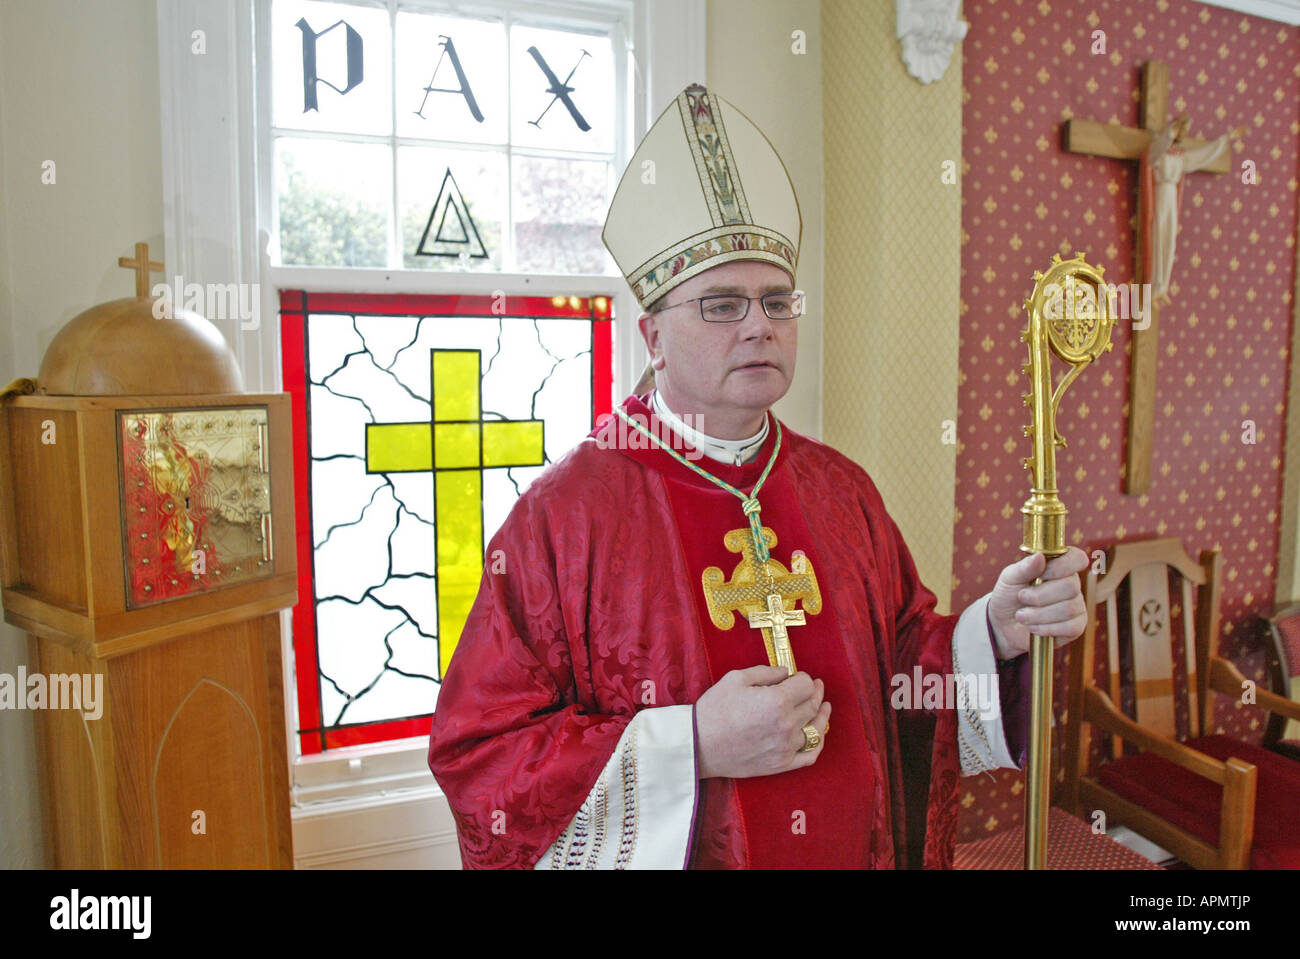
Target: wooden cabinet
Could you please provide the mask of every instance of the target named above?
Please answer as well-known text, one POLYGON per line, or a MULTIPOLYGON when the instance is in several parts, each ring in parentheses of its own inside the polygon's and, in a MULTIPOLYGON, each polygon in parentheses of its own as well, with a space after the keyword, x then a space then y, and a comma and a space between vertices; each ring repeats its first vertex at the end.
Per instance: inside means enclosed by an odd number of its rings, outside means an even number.
POLYGON ((31 636, 30 675, 91 677, 86 690, 103 689, 100 703, 54 709, 54 683, 36 719, 50 866, 79 868, 292 867, 280 612, 297 600, 289 397, 228 392, 211 394, 59 396, 31 395, 10 398, 0 410, 0 569, 5 619, 31 636))

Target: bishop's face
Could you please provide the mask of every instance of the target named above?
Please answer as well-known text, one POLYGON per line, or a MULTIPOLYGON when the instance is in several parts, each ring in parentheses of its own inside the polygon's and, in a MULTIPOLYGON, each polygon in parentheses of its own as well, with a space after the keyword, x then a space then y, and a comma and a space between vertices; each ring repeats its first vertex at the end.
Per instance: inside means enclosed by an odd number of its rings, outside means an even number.
POLYGON ((741 261, 716 266, 679 285, 665 297, 665 309, 640 316, 639 324, 655 370, 657 388, 670 409, 679 415, 694 414, 702 418, 697 425, 702 432, 723 439, 742 439, 760 430, 764 413, 788 391, 795 368, 798 319, 769 319, 757 298, 769 293, 793 291, 791 276, 780 267, 762 261, 741 261), (743 320, 726 323, 704 322, 696 298, 717 294, 738 294, 754 298, 743 320))

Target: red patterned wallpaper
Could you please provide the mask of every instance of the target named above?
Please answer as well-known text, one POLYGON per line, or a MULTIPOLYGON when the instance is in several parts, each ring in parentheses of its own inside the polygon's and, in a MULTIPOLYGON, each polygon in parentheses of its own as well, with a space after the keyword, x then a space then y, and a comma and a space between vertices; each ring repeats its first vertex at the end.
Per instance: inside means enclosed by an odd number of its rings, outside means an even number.
MULTIPOLYGON (((963 14, 971 26, 964 45, 962 301, 953 609, 959 609, 990 589, 1001 567, 1017 556, 1029 476, 1020 466, 1030 447, 1020 428, 1030 421, 1019 397, 1029 388, 1020 368, 1027 356, 1019 337, 1034 270, 1046 270, 1054 253, 1086 252, 1112 282, 1132 282, 1137 164, 1063 152, 1060 125, 1071 116, 1136 126, 1141 63, 1158 58, 1170 66, 1170 114, 1189 113, 1192 135, 1212 138, 1240 124, 1249 129, 1227 176, 1193 173, 1185 182, 1171 303, 1161 310, 1151 493, 1131 498, 1122 492, 1130 329, 1117 323, 1114 350, 1082 375, 1066 395, 1059 427, 1069 444, 1058 459, 1069 541, 1090 552, 1123 539, 1176 535, 1191 554, 1218 545, 1224 557, 1223 652, 1262 680, 1258 655, 1242 642, 1249 619, 1273 604, 1280 507, 1283 429, 1296 253, 1297 179, 1300 174, 1300 29, 1185 0, 967 0, 963 14), (1241 160, 1257 165, 1258 184, 1241 183, 1241 160), (1257 444, 1242 444, 1243 419, 1256 422, 1257 444), (1091 53, 1096 29, 1105 32, 1106 54, 1091 53)), ((1020 823, 1023 776, 1001 773, 967 781, 959 842, 975 839, 1020 823)), ((1218 720, 1226 729, 1257 738, 1260 730, 1241 708, 1218 697, 1218 720)), ((1058 680, 1058 716, 1064 691, 1058 680)))

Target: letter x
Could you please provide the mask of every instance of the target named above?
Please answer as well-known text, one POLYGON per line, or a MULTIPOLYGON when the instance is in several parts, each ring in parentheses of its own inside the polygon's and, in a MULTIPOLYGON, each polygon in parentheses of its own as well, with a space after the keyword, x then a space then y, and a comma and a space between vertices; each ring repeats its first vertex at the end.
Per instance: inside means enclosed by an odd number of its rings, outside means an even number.
POLYGON ((546 91, 553 94, 553 99, 535 121, 528 121, 530 124, 540 128, 540 122, 557 99, 562 101, 580 130, 586 132, 592 128, 575 106, 569 96, 575 89, 568 84, 581 62, 591 55, 585 49, 581 51, 582 55, 569 73, 564 82, 560 81, 543 58, 536 46, 530 46, 527 51, 533 58, 546 77, 550 85, 546 91))

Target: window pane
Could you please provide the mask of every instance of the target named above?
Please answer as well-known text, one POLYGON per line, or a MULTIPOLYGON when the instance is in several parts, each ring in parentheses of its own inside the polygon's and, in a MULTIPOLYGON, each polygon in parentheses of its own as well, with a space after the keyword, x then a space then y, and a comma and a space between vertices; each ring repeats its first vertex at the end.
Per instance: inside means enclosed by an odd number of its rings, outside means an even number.
POLYGON ((609 37, 517 26, 511 30, 512 140, 515 145, 559 150, 613 153, 614 146, 615 89, 612 48, 609 37))
POLYGON ((609 163, 515 155, 514 160, 514 191, 515 249, 517 270, 563 273, 606 273, 609 259, 600 237, 609 201, 609 163))
POLYGON ((392 133, 392 43, 389 16, 385 9, 301 0, 276 0, 272 7, 273 123, 278 127, 312 130, 385 135, 392 133))
POLYGON ((506 37, 503 23, 399 12, 397 19, 397 120, 399 136, 479 143, 505 144, 507 138, 506 37), (459 63, 464 81, 455 69, 459 63))
POLYGON ((392 203, 390 151, 386 146, 317 139, 280 138, 276 139, 277 205, 280 264, 361 267, 387 267, 388 221, 392 203))
POLYGON ((402 146, 398 151, 399 223, 403 266, 416 269, 502 271, 502 255, 507 193, 506 161, 503 153, 402 146))

